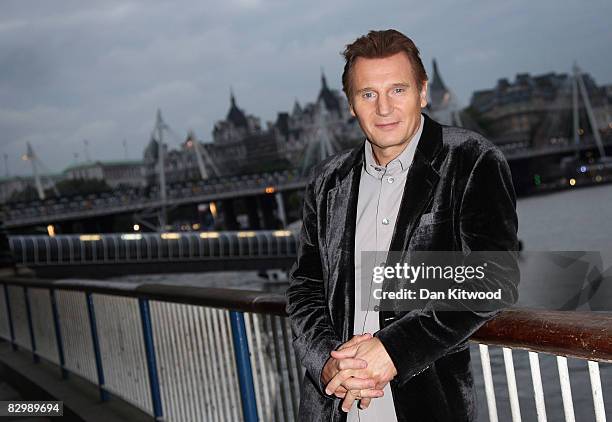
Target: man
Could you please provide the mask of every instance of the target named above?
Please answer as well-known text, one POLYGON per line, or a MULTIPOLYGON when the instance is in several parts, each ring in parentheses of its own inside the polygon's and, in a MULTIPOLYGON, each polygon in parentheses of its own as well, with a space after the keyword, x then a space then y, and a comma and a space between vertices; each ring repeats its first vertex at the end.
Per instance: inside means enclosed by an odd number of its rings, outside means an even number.
MULTIPOLYGON (((305 191, 302 227, 297 259, 291 271, 287 310, 292 323, 295 348, 305 369, 299 415, 301 421, 380 421, 469 421, 475 418, 475 402, 467 338, 497 312, 437 312, 433 307, 407 312, 361 308, 360 297, 371 293, 361 287, 361 251, 458 251, 468 254, 472 251, 505 251, 511 254, 517 247, 517 221, 514 192, 508 166, 501 152, 480 135, 460 128, 444 127, 420 113, 427 103, 427 77, 416 47, 409 38, 395 30, 370 32, 348 45, 344 53, 346 62, 342 79, 352 115, 357 118, 366 138, 359 147, 329 158, 314 169, 305 191)), ((507 275, 516 271, 515 264, 498 263, 485 281, 502 286, 507 296, 515 298, 516 286, 507 275)))

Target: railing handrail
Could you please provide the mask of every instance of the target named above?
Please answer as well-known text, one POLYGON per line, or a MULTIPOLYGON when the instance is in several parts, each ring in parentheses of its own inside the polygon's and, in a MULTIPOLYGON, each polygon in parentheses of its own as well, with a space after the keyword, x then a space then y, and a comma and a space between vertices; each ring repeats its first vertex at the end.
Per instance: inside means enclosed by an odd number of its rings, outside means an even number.
POLYGON ((474 341, 491 345, 497 345, 582 359, 612 362, 612 312, 559 311, 522 308, 511 308, 503 311, 495 318, 479 329, 470 339, 474 341))
MULTIPOLYGON (((612 362, 612 313, 597 312, 560 311, 518 308, 506 309, 478 330, 470 339, 475 342, 553 354, 582 359, 612 362)), ((29 278, 4 276, 0 279, 2 283, 40 288, 70 290, 131 297, 196 305, 253 313, 286 316, 286 299, 284 295, 251 290, 246 290, 146 283, 142 284, 88 280, 73 280, 51 281, 29 278)))
POLYGON ((141 284, 125 282, 72 279, 68 280, 48 280, 22 277, 4 276, 0 278, 2 283, 38 288, 69 290, 155 300, 195 305, 246 312, 286 316, 286 299, 283 295, 253 290, 234 289, 148 283, 141 284))

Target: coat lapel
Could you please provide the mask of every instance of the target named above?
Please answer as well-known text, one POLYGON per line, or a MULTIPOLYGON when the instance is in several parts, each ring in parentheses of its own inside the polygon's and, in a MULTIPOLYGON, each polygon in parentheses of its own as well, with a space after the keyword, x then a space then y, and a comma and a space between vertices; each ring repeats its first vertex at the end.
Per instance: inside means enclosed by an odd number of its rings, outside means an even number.
POLYGON ((440 177, 439 172, 433 167, 433 162, 441 149, 442 143, 442 130, 441 126, 424 114, 424 126, 415 154, 413 162, 409 169, 405 183, 403 194, 390 246, 390 251, 404 251, 421 216, 431 200, 440 177))
POLYGON ((363 164, 364 142, 360 147, 356 148, 337 173, 336 186, 327 192, 327 221, 326 230, 328 262, 333 263, 330 267, 330 279, 334 281, 329 286, 329 294, 334 305, 332 309, 332 318, 335 326, 341 329, 342 338, 345 342, 352 335, 353 329, 355 274, 354 270, 355 266, 354 256, 357 208, 361 168, 363 164))

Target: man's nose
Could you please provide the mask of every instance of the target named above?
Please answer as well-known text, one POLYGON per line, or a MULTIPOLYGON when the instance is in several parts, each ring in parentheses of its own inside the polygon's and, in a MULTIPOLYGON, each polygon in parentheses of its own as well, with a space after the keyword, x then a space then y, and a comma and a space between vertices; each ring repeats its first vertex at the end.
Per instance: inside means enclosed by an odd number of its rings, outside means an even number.
POLYGON ((392 111, 392 105, 390 100, 384 95, 380 96, 379 97, 377 103, 377 114, 381 116, 385 116, 389 115, 392 111))

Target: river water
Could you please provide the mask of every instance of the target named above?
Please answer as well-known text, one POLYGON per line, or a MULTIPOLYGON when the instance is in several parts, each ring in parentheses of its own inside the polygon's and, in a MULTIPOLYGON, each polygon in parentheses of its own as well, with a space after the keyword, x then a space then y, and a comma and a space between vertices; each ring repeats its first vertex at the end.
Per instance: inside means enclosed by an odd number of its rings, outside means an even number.
MULTIPOLYGON (((520 199, 517 205, 519 220, 519 235, 525 251, 599 251, 606 269, 612 262, 612 184, 592 187, 569 190, 520 199)), ((287 287, 286 283, 262 279, 256 272, 224 272, 216 273, 147 275, 122 277, 116 280, 135 282, 150 282, 168 284, 181 284, 242 289, 262 290, 282 293, 287 287)), ((593 403, 587 365, 584 361, 568 359, 576 421, 594 421, 593 403)), ((548 421, 560 421, 564 419, 559 379, 555 356, 540 354, 540 363, 548 421)), ((528 355, 525 351, 514 351, 514 363, 522 417, 523 421, 537 421, 528 355)), ((507 384, 501 348, 491 347, 490 352, 499 421, 511 421, 507 384)), ((473 369, 478 397, 479 421, 489 421, 478 348, 473 345, 472 350, 473 369)), ((612 418, 612 364, 600 364, 602 383, 608 418, 612 418)), ((612 286, 602 286, 610 293, 612 286)), ((612 305, 612 293, 608 298, 612 305)))

